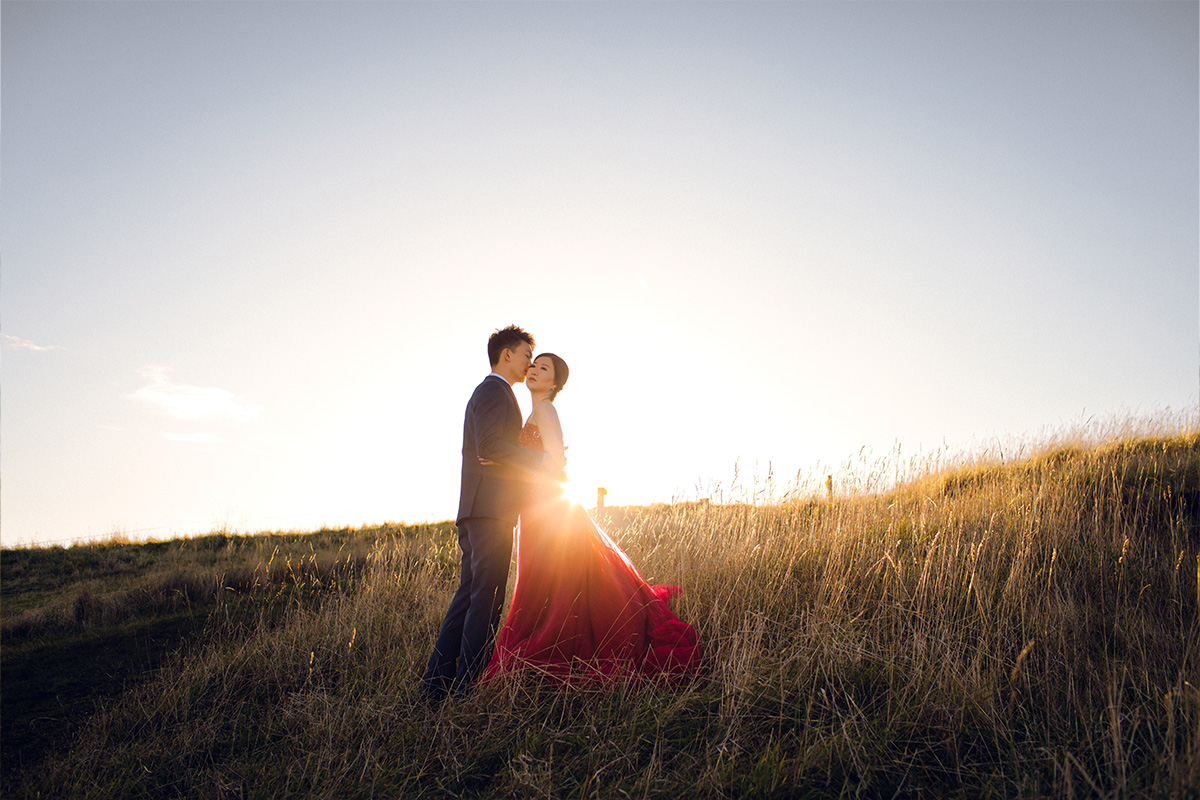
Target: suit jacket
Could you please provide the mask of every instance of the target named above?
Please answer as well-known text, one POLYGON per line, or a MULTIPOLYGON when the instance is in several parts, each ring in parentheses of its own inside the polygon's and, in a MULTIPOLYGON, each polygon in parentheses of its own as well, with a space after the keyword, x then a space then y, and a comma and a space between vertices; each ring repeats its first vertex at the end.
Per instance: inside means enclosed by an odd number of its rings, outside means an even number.
POLYGON ((457 521, 472 517, 485 517, 516 523, 524 495, 533 471, 539 470, 544 454, 519 446, 517 442, 522 425, 521 412, 511 388, 504 379, 492 373, 477 386, 466 408, 462 454, 462 477, 457 521), (485 466, 478 463, 480 457, 497 463, 485 466))

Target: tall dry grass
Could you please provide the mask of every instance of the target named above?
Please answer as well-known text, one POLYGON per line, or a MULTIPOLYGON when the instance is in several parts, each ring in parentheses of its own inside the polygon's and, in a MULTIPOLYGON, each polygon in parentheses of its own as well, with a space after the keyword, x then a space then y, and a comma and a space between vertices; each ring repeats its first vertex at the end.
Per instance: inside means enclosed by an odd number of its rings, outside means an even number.
POLYGON ((1196 797, 1200 779, 1200 435, 1188 434, 1058 444, 1018 459, 927 470, 884 492, 861 487, 829 501, 802 497, 769 506, 690 503, 613 512, 607 527, 649 580, 684 585, 675 610, 697 628, 705 648, 706 674, 685 685, 561 689, 522 679, 483 687, 465 700, 433 711, 420 701, 419 678, 456 579, 457 548, 448 530, 382 540, 363 558, 354 580, 307 603, 305 579, 261 589, 285 601, 285 612, 234 633, 213 624, 210 642, 94 718, 80 739, 26 784, 29 795, 92 797, 418 797, 473 796, 570 797, 1196 797))
POLYGON ((423 531, 427 536, 433 528, 386 525, 351 529, 327 530, 309 534, 282 533, 251 535, 224 531, 183 539, 137 543, 118 537, 73 547, 23 548, 6 551, 0 563, 3 579, 3 615, 0 624, 0 643, 9 646, 76 635, 181 611, 201 611, 224 599, 279 590, 285 593, 301 590, 308 595, 351 590, 369 554, 382 541, 423 531))

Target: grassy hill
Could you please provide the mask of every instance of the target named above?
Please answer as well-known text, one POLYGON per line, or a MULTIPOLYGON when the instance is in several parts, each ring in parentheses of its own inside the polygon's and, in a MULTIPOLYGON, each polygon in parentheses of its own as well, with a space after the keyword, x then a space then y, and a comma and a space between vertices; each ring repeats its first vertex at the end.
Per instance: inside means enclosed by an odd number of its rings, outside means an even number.
POLYGON ((1200 797, 1200 436, 1188 435, 1046 449, 1020 461, 930 471, 894 489, 760 506, 691 503, 613 510, 604 523, 650 581, 683 584, 675 610, 698 629, 705 648, 706 675, 688 685, 559 689, 525 680, 486 686, 461 702, 432 711, 419 700, 419 678, 456 579, 458 555, 452 525, 393 526, 303 534, 213 535, 168 542, 3 550, 1 555, 3 787, 5 797, 796 797, 1200 797))

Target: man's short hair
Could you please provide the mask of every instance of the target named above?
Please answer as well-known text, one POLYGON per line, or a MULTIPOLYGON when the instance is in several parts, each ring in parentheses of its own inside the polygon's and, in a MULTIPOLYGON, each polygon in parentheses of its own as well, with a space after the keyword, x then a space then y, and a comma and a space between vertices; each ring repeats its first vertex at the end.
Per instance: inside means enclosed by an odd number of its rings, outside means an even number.
POLYGON ((487 347, 490 365, 495 367, 499 362, 503 350, 515 350, 522 343, 528 344, 532 350, 536 345, 533 336, 521 328, 515 325, 510 325, 493 333, 489 339, 487 347))

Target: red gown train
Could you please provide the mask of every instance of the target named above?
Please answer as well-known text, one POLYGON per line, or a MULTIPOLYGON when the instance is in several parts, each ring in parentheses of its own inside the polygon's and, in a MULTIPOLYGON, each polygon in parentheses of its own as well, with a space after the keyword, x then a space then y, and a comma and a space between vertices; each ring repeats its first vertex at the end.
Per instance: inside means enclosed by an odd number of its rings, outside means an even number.
MULTIPOLYGON (((595 524, 582 507, 563 498, 557 485, 537 486, 521 517, 517 545, 517 574, 513 597, 484 678, 530 668, 556 679, 576 681, 624 677, 682 677, 699 669, 700 651, 695 630, 672 613, 666 601, 681 590, 679 586, 648 585, 625 553, 595 524)), ((537 426, 527 423, 518 441, 522 446, 543 450, 537 426)))

